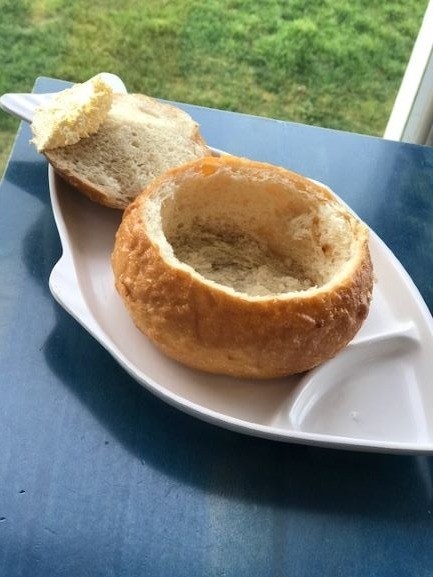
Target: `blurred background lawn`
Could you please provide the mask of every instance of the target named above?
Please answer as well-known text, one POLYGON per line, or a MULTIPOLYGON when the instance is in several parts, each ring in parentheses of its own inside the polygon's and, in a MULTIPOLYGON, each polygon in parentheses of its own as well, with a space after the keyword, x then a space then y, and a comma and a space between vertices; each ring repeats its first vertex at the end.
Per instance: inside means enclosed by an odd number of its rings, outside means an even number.
MULTIPOLYGON (((157 97, 375 135, 382 136, 427 5, 427 0, 388 0, 381 2, 370 0, 169 0, 107 0, 0 0, 0 93, 30 91, 37 76, 42 75, 82 82, 99 71, 110 71, 121 76, 130 91, 138 91, 157 97)), ((8 157, 18 122, 0 111, 0 175, 8 157)))

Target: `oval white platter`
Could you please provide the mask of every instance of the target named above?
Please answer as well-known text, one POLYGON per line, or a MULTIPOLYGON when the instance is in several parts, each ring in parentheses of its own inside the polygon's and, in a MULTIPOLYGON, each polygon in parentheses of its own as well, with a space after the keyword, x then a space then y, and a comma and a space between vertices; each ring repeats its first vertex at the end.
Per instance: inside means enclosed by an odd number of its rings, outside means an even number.
POLYGON ((307 374, 267 381, 242 380, 191 370, 165 357, 135 327, 115 290, 110 258, 121 213, 92 203, 64 181, 49 167, 49 181, 52 206, 63 249, 63 255, 52 271, 49 284, 53 296, 80 324, 100 342, 134 379, 165 401, 194 416, 235 431, 282 441, 371 451, 433 453, 433 324, 430 313, 411 279, 384 243, 372 231, 370 243, 376 279, 370 314, 355 340, 334 359, 307 374))

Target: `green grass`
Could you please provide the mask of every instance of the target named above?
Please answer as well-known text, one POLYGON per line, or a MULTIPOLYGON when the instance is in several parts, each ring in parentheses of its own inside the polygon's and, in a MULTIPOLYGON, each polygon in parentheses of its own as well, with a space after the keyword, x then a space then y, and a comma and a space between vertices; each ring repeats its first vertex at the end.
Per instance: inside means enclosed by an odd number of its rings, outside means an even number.
MULTIPOLYGON (((389 0, 382 2, 367 0, 323 0, 319 2, 300 0, 148 0, 105 1, 98 0, 0 0, 1 13, 0 28, 0 92, 30 91, 37 76, 44 75, 80 82, 102 70, 120 74, 130 91, 138 91, 158 97, 375 135, 383 133, 428 0, 389 0)), ((0 173, 7 158, 17 125, 15 120, 0 112, 0 173)))

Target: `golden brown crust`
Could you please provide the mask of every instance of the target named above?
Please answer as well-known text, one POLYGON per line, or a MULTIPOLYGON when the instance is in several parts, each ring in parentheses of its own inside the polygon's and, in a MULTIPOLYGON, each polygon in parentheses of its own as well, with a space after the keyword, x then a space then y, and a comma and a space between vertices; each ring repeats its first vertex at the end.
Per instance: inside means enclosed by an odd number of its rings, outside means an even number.
MULTIPOLYGON (((173 178, 183 167, 172 171, 151 184, 125 212, 122 223, 117 233, 112 260, 117 288, 138 328, 144 333, 167 355, 193 368, 240 377, 271 378, 305 371, 332 357, 353 338, 368 314, 373 282, 373 275, 366 226, 354 219, 354 234, 359 236, 359 256, 355 266, 338 284, 311 291, 302 291, 294 295, 260 299, 248 299, 200 281, 200 276, 170 265, 164 260, 158 246, 149 238, 143 218, 146 199, 167 179, 173 178)), ((327 190, 293 173, 272 167, 271 171, 290 177, 297 186, 315 190, 323 199, 334 198, 327 190)), ((267 166, 231 157, 223 161, 234 167, 242 167, 247 163, 258 170, 268 170, 267 166)), ((204 171, 213 169, 221 160, 208 159, 193 163, 204 171)))

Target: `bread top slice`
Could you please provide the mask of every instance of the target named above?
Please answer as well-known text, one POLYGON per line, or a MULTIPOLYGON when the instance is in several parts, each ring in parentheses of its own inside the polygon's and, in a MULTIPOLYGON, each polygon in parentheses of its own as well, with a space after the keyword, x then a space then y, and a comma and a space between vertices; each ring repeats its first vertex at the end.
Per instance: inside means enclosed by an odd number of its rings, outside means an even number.
POLYGON ((112 105, 105 120, 96 133, 72 145, 43 151, 57 173, 93 200, 110 207, 123 209, 155 178, 169 169, 201 157, 210 156, 211 152, 200 134, 198 124, 186 113, 177 107, 160 102, 150 97, 139 94, 114 94, 112 105))
POLYGON ((83 83, 77 83, 70 88, 57 93, 45 106, 36 109, 31 126, 33 137, 32 141, 39 152, 70 145, 95 133, 106 118, 112 103, 113 91, 111 87, 100 74, 83 83))

